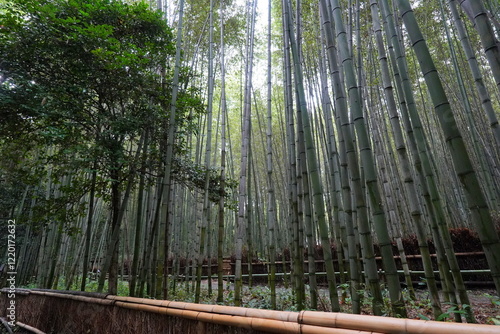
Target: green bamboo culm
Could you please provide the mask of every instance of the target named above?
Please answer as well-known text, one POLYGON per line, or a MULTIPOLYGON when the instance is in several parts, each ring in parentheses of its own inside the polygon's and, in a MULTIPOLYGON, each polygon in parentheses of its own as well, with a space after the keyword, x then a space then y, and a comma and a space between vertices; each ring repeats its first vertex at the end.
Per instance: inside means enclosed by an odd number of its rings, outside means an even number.
POLYGON ((497 145, 500 147, 500 126, 488 92, 484 83, 478 63, 470 42, 464 25, 457 10, 457 5, 455 0, 447 0, 452 14, 455 27, 461 44, 468 62, 481 103, 490 123, 497 145))
POLYGON ((306 148, 306 155, 308 170, 313 191, 313 200, 324 257, 326 269, 330 300, 333 312, 339 312, 340 308, 336 286, 336 282, 327 224, 325 215, 325 208, 323 196, 323 191, 319 173, 318 164, 309 117, 303 84, 301 64, 298 60, 298 50, 296 42, 292 34, 293 28, 292 21, 290 17, 290 3, 284 0, 284 12, 289 14, 285 16, 287 27, 290 33, 288 34, 291 46, 296 84, 296 91, 298 96, 300 112, 300 116, 303 124, 304 137, 306 148))
MULTIPOLYGON (((221 189, 225 189, 226 179, 226 116, 227 111, 226 104, 225 77, 225 68, 224 29, 224 24, 225 20, 224 18, 223 1, 220 4, 220 15, 221 19, 220 28, 220 49, 221 95, 220 100, 221 98, 221 140, 220 173, 220 185, 221 189)), ((220 195, 218 206, 218 225, 217 248, 217 257, 218 267, 217 271, 218 275, 218 289, 217 302, 221 304, 224 300, 223 287, 223 254, 224 232, 224 225, 225 213, 224 209, 225 197, 220 195)))
POLYGON ((467 9, 472 14, 473 22, 478 33, 487 59, 490 65, 491 71, 499 90, 500 90, 500 50, 491 24, 486 10, 481 1, 459 0, 460 4, 464 10, 467 9))
POLYGON ((248 60, 245 72, 245 86, 244 95, 243 118, 241 149, 240 174, 239 186, 238 215, 236 231, 236 245, 235 254, 236 258, 235 275, 234 300, 235 306, 241 306, 242 276, 242 252, 247 219, 248 201, 247 179, 248 177, 249 157, 251 130, 251 111, 252 82, 254 46, 255 17, 256 13, 256 2, 249 2, 248 7, 250 17, 249 19, 247 52, 248 60))
POLYGON ((275 228, 277 219, 276 218, 276 203, 273 180, 272 135, 272 76, 271 37, 272 27, 271 23, 272 13, 272 1, 268 0, 268 15, 267 48, 267 118, 266 148, 267 156, 266 163, 268 187, 268 204, 267 217, 266 215, 269 234, 268 238, 269 246, 269 277, 270 297, 271 309, 276 309, 276 247, 275 228))
POLYGON ((331 4, 321 0, 320 10, 326 45, 325 47, 329 62, 329 68, 335 99, 336 128, 339 136, 340 152, 340 161, 342 168, 341 184, 346 216, 345 216, 350 274, 350 287, 353 306, 353 313, 360 313, 361 309, 359 292, 361 278, 359 266, 360 262, 358 256, 356 234, 354 226, 358 215, 358 225, 362 227, 359 239, 361 246, 365 274, 372 297, 372 307, 374 315, 383 315, 383 299, 373 246, 374 242, 368 227, 368 212, 364 194, 361 183, 360 169, 353 138, 354 134, 351 128, 344 83, 341 77, 341 68, 339 64, 337 48, 335 42, 335 36, 334 27, 331 16, 331 4))
POLYGON ((292 70, 290 51, 290 42, 288 36, 290 33, 287 22, 285 18, 288 13, 284 4, 283 7, 283 47, 284 53, 283 57, 285 78, 284 77, 285 95, 285 115, 287 127, 286 126, 287 154, 288 158, 289 202, 290 209, 289 214, 289 233, 291 237, 290 248, 291 249, 293 273, 291 282, 293 286, 297 310, 301 310, 304 306, 305 292, 304 281, 302 280, 303 274, 303 253, 300 252, 299 239, 299 215, 297 173, 297 167, 295 131, 295 124, 293 114, 292 70))
POLYGON ((404 179, 405 191, 410 206, 411 216, 416 228, 416 232, 420 251, 425 272, 425 277, 427 281, 431 297, 431 303, 435 319, 438 318, 442 313, 437 286, 435 281, 429 248, 426 238, 425 227, 420 206, 417 189, 412 176, 410 165, 410 161, 404 140, 398 114, 390 76, 390 72, 384 47, 381 24, 380 24, 378 4, 376 0, 370 0, 371 4, 373 28, 375 33, 380 65, 382 73, 382 78, 388 107, 388 111, 390 118, 399 160, 404 179))
POLYGON ((413 91, 408 72, 406 59, 399 40, 399 34, 396 30, 396 25, 387 0, 381 0, 380 5, 384 18, 384 23, 395 80, 400 99, 401 113, 410 149, 412 153, 414 167, 419 178, 423 196, 430 215, 430 223, 437 254, 443 292, 446 300, 456 303, 455 291, 448 290, 454 288, 449 263, 457 262, 454 252, 445 252, 445 249, 452 249, 451 237, 448 231, 443 202, 438 191, 437 182, 432 165, 434 165, 433 158, 428 149, 428 143, 413 95, 413 91))
POLYGON ((450 104, 424 38, 415 17, 414 13, 408 0, 397 0, 397 4, 405 26, 407 30, 422 72, 448 147, 450 152, 455 170, 462 185, 467 199, 473 222, 482 244, 497 291, 500 294, 500 241, 494 227, 491 214, 477 176, 474 170, 463 139, 458 127, 450 104))
MULTIPOLYGON (((206 256, 205 251, 206 243, 210 243, 210 238, 207 238, 207 235, 210 230, 206 228, 211 225, 211 204, 209 200, 210 170, 212 131, 212 124, 213 118, 212 114, 213 108, 214 82, 214 68, 213 70, 214 56, 213 48, 214 42, 213 34, 214 28, 213 17, 214 9, 213 0, 210 1, 209 28, 209 52, 208 75, 208 90, 207 113, 206 119, 207 127, 205 158, 205 165, 206 169, 205 176, 203 207, 203 218, 201 223, 200 244, 199 259, 196 274, 196 280, 195 303, 200 303, 201 284, 202 266, 204 257, 206 256)), ((209 297, 211 294, 211 276, 209 273, 208 278, 208 285, 209 297)), ((210 264, 207 269, 210 273, 210 264)), ((210 253, 208 250, 208 258, 210 258, 210 253)))
MULTIPOLYGON (((379 187, 377 175, 366 124, 363 113, 358 86, 356 80, 353 62, 350 55, 344 26, 340 4, 339 0, 332 0, 333 11, 332 16, 335 23, 335 29, 337 33, 337 39, 347 87, 350 108, 355 127, 359 152, 364 173, 367 190, 374 226, 379 241, 382 260, 387 280, 389 293, 393 310, 395 314, 406 318, 407 314, 402 296, 397 270, 392 251, 392 246, 388 230, 384 209, 380 203, 383 203, 379 187)), ((360 226, 360 233, 365 234, 370 233, 368 226, 360 226)))

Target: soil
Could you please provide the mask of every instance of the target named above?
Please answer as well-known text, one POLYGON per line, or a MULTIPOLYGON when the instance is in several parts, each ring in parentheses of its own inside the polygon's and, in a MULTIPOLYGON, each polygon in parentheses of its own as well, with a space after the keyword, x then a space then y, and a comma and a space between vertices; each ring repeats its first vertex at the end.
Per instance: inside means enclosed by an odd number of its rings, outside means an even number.
MULTIPOLYGON (((469 300, 477 323, 486 324, 495 324, 492 319, 495 319, 499 322, 496 324, 500 324, 500 302, 498 297, 496 297, 496 290, 492 289, 474 289, 468 291, 469 300)), ((419 314, 423 314, 429 318, 433 319, 431 308, 418 308, 408 307, 409 314, 409 318, 420 319, 419 314), (421 313, 423 311, 426 313, 421 313)), ((424 290, 420 291, 416 291, 417 296, 417 300, 421 301, 424 300, 428 300, 429 296, 428 292, 424 290)), ((449 303, 442 302, 442 308, 445 313, 449 309, 453 306, 449 303)), ((453 321, 453 315, 450 311, 450 316, 445 320, 449 321, 453 321)))

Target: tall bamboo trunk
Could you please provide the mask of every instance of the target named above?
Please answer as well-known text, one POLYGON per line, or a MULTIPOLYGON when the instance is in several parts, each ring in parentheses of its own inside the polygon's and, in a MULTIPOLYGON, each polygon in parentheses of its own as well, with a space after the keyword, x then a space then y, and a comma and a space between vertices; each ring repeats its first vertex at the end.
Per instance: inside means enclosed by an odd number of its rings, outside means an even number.
MULTIPOLYGON (((292 272, 293 278, 292 283, 294 290, 297 309, 304 308, 305 290, 303 278, 303 255, 300 251, 299 224, 298 180, 297 163, 297 158, 294 111, 293 107, 292 78, 292 65, 290 57, 290 42, 288 37, 289 31, 285 20, 283 20, 284 65, 285 79, 284 77, 285 96, 286 139, 287 145, 288 168, 289 170, 288 176, 289 188, 288 197, 290 205, 288 227, 290 231, 291 242, 289 244, 292 272)), ((284 270, 286 271, 286 265, 284 270)))
POLYGON ((458 129, 455 118, 430 54, 408 0, 398 0, 397 3, 402 15, 404 23, 407 29, 420 65, 426 83, 448 147, 451 154, 455 171, 462 184, 471 212, 472 218, 484 249, 497 291, 500 293, 500 241, 494 227, 488 205, 471 162, 462 137, 458 129))
POLYGON ((267 244, 269 248, 269 277, 270 297, 271 309, 276 309, 276 240, 275 236, 276 214, 276 203, 273 176, 273 165, 272 126, 272 78, 271 39, 271 34, 272 28, 271 23, 271 17, 272 1, 268 0, 268 16, 267 20, 268 25, 267 36, 267 120, 266 143, 266 160, 268 196, 267 197, 267 213, 266 217, 268 230, 269 232, 267 240, 267 244))
POLYGON ((337 129, 343 138, 344 152, 346 152, 347 167, 345 175, 350 175, 352 190, 344 179, 342 186, 347 216, 346 220, 351 274, 351 295, 358 294, 357 287, 359 280, 352 276, 360 271, 357 267, 360 263, 356 260, 357 256, 356 222, 359 216, 360 238, 365 273, 372 295, 372 307, 375 315, 382 315, 383 299, 380 286, 372 239, 368 225, 368 213, 364 198, 364 193, 361 184, 360 170, 348 113, 347 103, 344 92, 345 90, 341 75, 332 22, 330 16, 331 4, 327 5, 326 1, 320 1, 320 7, 325 33, 327 53, 330 67, 330 73, 332 77, 337 119, 337 129))
POLYGON ((162 196, 163 200, 166 204, 162 210, 161 221, 165 223, 165 229, 163 233, 164 237, 164 248, 163 252, 164 256, 163 277, 163 283, 162 287, 163 291, 163 298, 168 300, 168 273, 169 239, 170 235, 168 230, 169 228, 169 220, 170 214, 169 213, 170 204, 169 206, 172 183, 171 176, 174 145, 176 130, 177 126, 176 123, 177 99, 179 88, 179 79, 181 67, 182 36, 184 9, 184 0, 179 0, 179 6, 175 61, 175 65, 172 83, 172 89, 170 105, 170 110, 168 126, 168 130, 167 145, 165 155, 165 162, 162 186, 163 190, 162 196))
POLYGON ((497 117, 493 108, 489 93, 484 83, 475 54, 472 48, 463 23, 458 12, 456 2, 455 0, 448 0, 448 2, 453 18, 456 29, 463 49, 465 54, 474 80, 475 86, 480 98, 482 107, 486 114, 490 123, 497 146, 500 147, 500 126, 497 117))
POLYGON ((478 33, 487 59, 490 65, 491 71, 497 85, 497 87, 500 91, 500 49, 499 45, 500 43, 497 39, 485 8, 482 1, 459 0, 461 6, 467 13, 471 15, 471 18, 478 33))
POLYGON ((298 162, 301 175, 300 183, 301 195, 301 207, 303 211, 302 216, 303 225, 305 229, 306 235, 308 262, 308 277, 311 302, 310 308, 317 309, 318 296, 315 265, 314 258, 314 251, 315 239, 313 233, 313 222, 310 192, 310 185, 307 166, 304 138, 302 119, 300 115, 302 111, 299 108, 298 112, 299 116, 297 117, 298 137, 298 141, 297 141, 299 161, 298 162))
POLYGON ((147 158, 146 152, 149 144, 149 131, 146 130, 144 146, 145 146, 143 153, 141 165, 139 184, 137 192, 137 203, 135 227, 132 265, 130 273, 131 279, 130 277, 129 293, 132 297, 136 296, 136 290, 140 256, 141 241, 143 237, 143 232, 144 230, 143 225, 146 220, 144 217, 144 202, 145 182, 145 178, 147 158))
POLYGON ((244 234, 246 228, 245 223, 247 215, 247 198, 248 154, 250 147, 250 130, 251 108, 253 61, 254 31, 255 25, 256 1, 249 3, 249 16, 247 62, 245 74, 245 90, 244 97, 243 120, 240 169, 239 192, 238 209, 238 221, 236 235, 236 248, 235 252, 236 257, 235 276, 235 292, 234 297, 236 306, 241 306, 242 274, 242 254, 244 234))
MULTIPOLYGON (((220 186, 223 191, 225 191, 226 177, 226 115, 227 111, 226 104, 225 77, 225 58, 224 35, 224 16, 223 3, 221 0, 220 5, 220 15, 221 19, 220 32, 220 38, 221 42, 220 49, 221 79, 221 141, 220 172, 220 186)), ((224 209, 225 197, 225 193, 220 195, 218 206, 218 222, 217 245, 217 259, 218 267, 217 271, 218 277, 218 288, 217 303, 223 303, 223 276, 224 270, 223 266, 224 244, 224 224, 225 214, 224 209)))
POLYGON ((413 89, 410 81, 406 62, 399 39, 392 13, 389 9, 388 1, 382 0, 381 7, 385 21, 385 26, 387 38, 391 55, 391 61, 400 98, 401 112, 405 129, 409 140, 409 146, 412 153, 415 169, 419 178, 423 196, 430 215, 431 229, 438 258, 438 264, 442 279, 442 283, 445 300, 449 300, 450 295, 456 303, 454 290, 450 293, 449 289, 453 289, 453 284, 449 269, 448 259, 446 254, 443 240, 449 240, 449 233, 443 236, 440 236, 438 225, 443 223, 445 219, 442 202, 437 187, 433 169, 431 165, 431 161, 432 157, 428 150, 428 144, 416 106, 413 94, 413 89))
MULTIPOLYGON (((347 47, 347 42, 339 1, 332 0, 333 12, 333 16, 337 33, 337 38, 346 81, 350 108, 356 131, 358 148, 363 168, 373 222, 375 230, 379 243, 393 311, 398 315, 406 318, 406 311, 400 288, 399 278, 393 256, 391 240, 388 231, 384 210, 381 206, 382 200, 379 188, 375 166, 367 129, 364 119, 360 98, 360 94, 356 80, 353 63, 347 47)), ((371 232, 368 224, 359 224, 360 234, 363 238, 371 232)))
MULTIPOLYGON (((327 225, 325 214, 325 208, 323 196, 323 191, 318 168, 318 165, 312 131, 308 113, 303 84, 302 71, 301 64, 299 60, 297 45, 292 33, 288 34, 293 57, 296 91, 299 103, 298 108, 300 108, 300 115, 302 123, 306 148, 306 153, 308 172, 310 178, 313 191, 313 201, 325 263, 326 270, 329 289, 329 294, 332 310, 337 313, 340 309, 337 292, 335 274, 331 249, 330 246, 329 229, 327 225)), ((287 28, 289 32, 293 31, 292 19, 290 17, 290 3, 284 0, 284 15, 287 28)))
POLYGON ((433 312, 436 319, 442 314, 437 286, 435 280, 426 236, 424 223, 421 219, 422 215, 416 187, 411 173, 409 159, 404 141, 391 82, 389 68, 385 51, 381 27, 379 17, 378 4, 376 0, 371 0, 372 17, 373 27, 376 37, 379 60, 382 72, 382 77, 386 99, 398 156, 403 174, 405 189, 405 193, 410 209, 411 216, 415 225, 418 242, 422 258, 426 279, 431 296, 433 312))
POLYGON ((92 224, 93 220, 95 196, 96 180, 97 174, 96 170, 96 166, 97 162, 94 160, 93 166, 93 170, 91 174, 91 185, 89 197, 89 204, 87 216, 87 222, 85 236, 85 247, 83 259, 82 270, 82 274, 81 291, 85 291, 88 269, 90 258, 90 246, 92 234, 92 224))
MULTIPOLYGON (((200 248, 197 272, 195 298, 195 302, 198 303, 200 299, 202 266, 205 253, 206 243, 210 242, 207 229, 210 225, 211 217, 211 205, 209 199, 210 169, 212 138, 212 119, 214 86, 213 51, 213 32, 214 28, 213 17, 214 10, 213 5, 213 0, 210 1, 209 24, 209 48, 208 71, 208 94, 206 123, 207 123, 205 151, 205 169, 206 167, 205 177, 203 211, 203 215, 201 223, 201 236, 199 246, 200 248)), ((209 296, 211 293, 211 279, 209 276, 209 296)), ((208 251, 208 258, 211 258, 208 251)), ((210 263, 208 267, 210 269, 210 263)))

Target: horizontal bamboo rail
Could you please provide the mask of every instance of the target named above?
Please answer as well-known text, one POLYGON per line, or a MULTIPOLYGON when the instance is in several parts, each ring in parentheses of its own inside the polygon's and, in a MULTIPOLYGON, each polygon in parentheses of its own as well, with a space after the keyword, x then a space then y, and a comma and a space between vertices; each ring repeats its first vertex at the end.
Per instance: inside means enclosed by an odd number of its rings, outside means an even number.
MULTIPOLYGON (((479 269, 475 270, 460 270, 460 274, 490 274, 492 270, 488 269, 479 269)), ((270 275, 269 273, 262 273, 258 274, 251 274, 253 275, 245 274, 240 275, 243 277, 250 277, 248 276, 257 277, 266 277, 270 275)), ((422 270, 409 270, 408 273, 411 274, 421 274, 422 276, 426 272, 422 270)), ((290 276, 293 274, 290 272, 286 273, 275 273, 276 276, 283 276, 285 275, 290 276)), ((327 272, 315 272, 314 274, 318 276, 327 275, 327 272)), ((226 278, 234 278, 235 275, 222 275, 226 278)), ((404 270, 397 270, 397 274, 405 274, 404 270)), ((187 278, 196 278, 196 275, 188 275, 187 278)), ((215 273, 210 277, 215 278, 219 277, 215 273)), ((304 272, 303 275, 308 277, 309 273, 308 272, 304 272)), ((381 270, 378 272, 381 274, 385 274, 385 271, 381 270)), ((433 274, 439 274, 440 272, 436 270, 433 274)), ((336 270, 335 274, 338 275, 341 273, 336 270)), ((201 276, 201 278, 208 278, 208 276, 201 276)), ((344 271, 345 274, 348 274, 348 271, 344 271)), ((361 273, 364 274, 364 272, 361 273)))
MULTIPOLYGON (((31 333, 38 334, 46 334, 45 332, 41 331, 38 329, 23 323, 19 321, 16 321, 15 325, 26 330, 27 331, 31 333)), ((8 334, 13 334, 13 332, 7 320, 1 317, 0 318, 0 323, 4 326, 4 330, 6 330, 8 334)))
MULTIPOLYGON (((465 252, 455 253, 456 258, 467 257, 485 257, 484 252, 480 251, 473 252, 465 252)), ((422 258, 422 254, 408 254, 404 256, 408 260, 417 260, 422 258)), ((266 261, 256 261, 251 263, 255 267, 263 266, 267 266, 271 264, 270 262, 266 261)), ((292 262, 289 259, 284 261, 275 261, 274 264, 280 266, 290 266, 292 262)), ((207 264, 202 264, 201 268, 205 269, 209 267, 213 270, 217 269, 217 263, 215 262, 209 265, 207 264)), ((236 262, 231 262, 227 259, 223 261, 232 268, 236 267, 236 262)), ((316 264, 323 264, 325 261, 322 259, 315 259, 313 262, 316 264)), ((186 266, 191 267, 194 265, 192 264, 184 264, 180 266, 181 272, 186 266)), ((401 260, 401 255, 393 255, 394 260, 401 260)), ((380 261, 382 260, 382 256, 376 256, 374 260, 380 261)), ((338 264, 338 259, 334 257, 331 261, 338 264)), ((430 254, 429 256, 432 258, 437 258, 437 254, 430 254)), ((309 262, 306 258, 303 262, 304 265, 307 266, 309 262)), ((250 264, 247 262, 242 262, 242 266, 245 267, 250 264)), ((172 265, 168 265, 169 272, 173 271, 172 265)))
MULTIPOLYGON (((465 324, 371 316, 340 313, 331 313, 312 311, 293 312, 256 309, 218 305, 198 304, 174 301, 96 294, 77 292, 35 289, 18 289, 18 293, 39 295, 107 306, 111 306, 178 317, 197 321, 272 333, 305 333, 366 334, 371 333, 406 334, 500 334, 500 327, 491 325, 465 324)), ((7 289, 2 289, 0 292, 6 293, 7 289)))
MULTIPOLYGON (((460 271, 462 275, 482 275, 480 274, 490 275, 491 271, 488 269, 470 269, 460 271)), ((462 252, 454 254, 458 257, 485 257, 484 252, 478 251, 472 252, 462 252)), ((235 263, 225 259, 226 263, 231 267, 231 273, 224 274, 224 279, 230 279, 234 278, 234 271, 235 263)), ((241 278, 256 277, 265 277, 269 276, 269 273, 254 273, 251 275, 243 273, 241 278)), ((481 284, 479 285, 489 284, 493 285, 493 281, 477 281, 473 280, 465 282, 468 285, 472 285, 481 284)), ((271 262, 264 261, 260 262, 252 262, 252 266, 255 268, 268 266, 271 262)), ((406 254, 406 260, 418 260, 423 257, 419 254, 406 254)), ((174 276, 178 279, 192 279, 196 277, 196 275, 192 274, 187 275, 181 274, 174 276)), ((422 270, 413 270, 409 269, 409 275, 423 275, 426 273, 422 270)), ((291 272, 277 272, 274 274, 278 277, 291 277, 291 272)), ((291 265, 291 261, 275 261, 275 265, 282 265, 287 266, 291 265)), ((216 278, 215 270, 218 264, 214 263, 210 265, 213 271, 212 278, 216 278)), ((317 265, 325 264, 323 259, 318 259, 313 261, 317 265)), ((326 276, 326 272, 322 271, 318 271, 314 274, 317 276, 326 276)), ((129 280, 129 275, 121 275, 124 280, 129 280)), ((206 280, 209 276, 205 273, 200 277, 206 280)), ((398 274, 401 275, 405 274, 404 270, 397 270, 398 274)), ((394 259, 398 260, 402 258, 398 255, 393 255, 394 259)), ((203 264, 202 268, 206 269, 210 266, 207 264, 203 264)), ((374 257, 378 262, 382 259, 380 256, 374 257)), ((438 254, 430 254, 430 257, 436 258, 438 254)), ((249 263, 245 262, 241 264, 245 268, 249 263)), ((309 262, 308 260, 304 260, 304 264, 306 267, 309 262)), ((335 258, 331 260, 337 264, 338 260, 335 258)), ((379 274, 384 275, 384 271, 380 269, 379 274)), ((433 274, 439 274, 439 271, 435 270, 433 274)), ((309 275, 308 271, 303 273, 305 276, 309 275)), ((340 271, 336 271, 335 274, 340 275, 340 271)), ((172 271, 172 267, 169 265, 169 271, 172 271)), ((185 264, 180 269, 185 268, 185 264)))
POLYGON ((11 330, 10 326, 5 318, 0 317, 0 323, 3 327, 1 328, 6 330, 8 334, 13 334, 12 329, 11 330))
POLYGON ((41 331, 38 329, 28 325, 18 321, 16 322, 16 326, 20 327, 34 334, 46 334, 45 332, 41 331))
MULTIPOLYGON (((484 256, 484 252, 480 251, 474 252, 463 252, 455 253, 456 258, 457 257, 483 256, 484 256)), ((408 259, 418 259, 422 258, 422 255, 418 254, 408 254, 404 256, 408 259)), ((260 262, 252 262, 253 265, 269 265, 272 263, 264 260, 260 262)), ((291 260, 286 261, 276 261, 273 263, 277 265, 290 264, 291 260)), ((324 263, 324 260, 320 259, 316 259, 318 260, 314 260, 314 263, 324 263)), ((437 254, 429 254, 430 257, 435 258, 437 257, 437 254)), ((215 268, 217 267, 217 263, 212 263, 210 266, 215 268)), ((201 268, 205 268, 209 267, 209 264, 203 264, 201 268)), ((231 266, 235 266, 237 264, 234 262, 228 262, 231 266)), ((398 255, 394 255, 393 258, 396 259, 402 258, 398 255)), ((375 259, 380 260, 383 258, 380 256, 376 256, 375 259)), ((248 265, 248 262, 242 262, 243 267, 244 266, 248 265)), ((331 260, 334 262, 338 262, 337 257, 331 260)), ((305 265, 309 263, 308 260, 304 260, 305 265)), ((173 267, 169 265, 169 271, 173 267)))

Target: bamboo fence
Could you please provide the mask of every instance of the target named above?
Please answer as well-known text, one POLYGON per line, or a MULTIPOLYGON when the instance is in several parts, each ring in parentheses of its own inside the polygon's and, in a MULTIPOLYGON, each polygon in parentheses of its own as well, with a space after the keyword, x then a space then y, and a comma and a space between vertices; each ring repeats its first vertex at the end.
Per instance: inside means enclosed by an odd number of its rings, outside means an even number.
MULTIPOLYGON (((87 330, 93 333, 106 333, 101 329, 108 328, 106 334, 110 329, 105 324, 116 323, 114 332, 121 324, 120 333, 151 332, 145 329, 141 331, 139 323, 151 327, 145 320, 134 319, 135 315, 155 314, 161 316, 153 320, 160 323, 154 329, 163 333, 177 333, 185 326, 191 329, 181 332, 186 333, 309 333, 365 334, 369 333, 406 334, 500 334, 500 327, 491 325, 466 324, 406 319, 339 313, 330 313, 313 311, 289 312, 216 305, 198 304, 164 300, 159 300, 69 291, 33 289, 16 289, 17 302, 24 304, 23 308, 31 317, 22 317, 22 321, 41 329, 50 331, 37 323, 38 319, 50 319, 50 311, 59 308, 58 313, 66 316, 66 323, 78 317, 74 307, 64 303, 68 301, 81 304, 79 310, 87 310, 86 317, 92 316, 87 321, 87 330), (164 331, 161 326, 166 324, 165 317, 177 323, 168 330, 164 331), (91 328, 94 324, 98 328, 91 328)), ((0 296, 0 316, 6 312, 7 300, 7 289, 2 289, 0 296)), ((69 331, 58 332, 56 327, 49 329, 56 333, 65 333, 69 331)))

